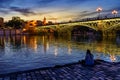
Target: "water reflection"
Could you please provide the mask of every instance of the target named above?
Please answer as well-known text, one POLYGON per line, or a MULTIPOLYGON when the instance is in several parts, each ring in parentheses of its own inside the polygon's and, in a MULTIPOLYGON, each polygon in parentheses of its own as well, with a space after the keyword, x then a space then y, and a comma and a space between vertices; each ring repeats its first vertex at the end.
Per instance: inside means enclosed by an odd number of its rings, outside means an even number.
POLYGON ((29 39, 25 39, 28 40, 27 43, 27 45, 35 51, 37 51, 37 40, 35 36, 29 36, 29 39))
POLYGON ((71 54, 72 52, 72 48, 70 43, 68 43, 68 54, 71 54))
POLYGON ((89 48, 94 55, 96 59, 102 59, 107 61, 116 62, 120 61, 120 41, 120 37, 119 36, 115 38, 100 38, 99 36, 99 39, 93 36, 74 36, 67 38, 69 37, 57 37, 57 38, 52 35, 50 36, 45 35, 43 36, 23 36, 20 35, 16 36, 0 36, 0 73, 5 73, 6 71, 11 72, 22 70, 31 69, 35 68, 44 67, 53 66, 57 64, 61 64, 73 62, 84 59, 87 48, 88 50, 89 48))
POLYGON ((110 54, 110 58, 112 62, 116 62, 116 56, 114 54, 110 54))
POLYGON ((58 48, 56 44, 54 51, 54 55, 57 56, 58 54, 58 48))
POLYGON ((72 36, 72 40, 74 41, 83 42, 92 42, 96 39, 95 38, 94 36, 85 36, 75 35, 77 36, 72 36))
POLYGON ((116 39, 116 44, 119 48, 120 46, 120 36, 117 36, 116 39))
POLYGON ((55 39, 55 37, 47 36, 21 36, 19 35, 17 36, 6 37, 0 36, 0 47, 1 51, 4 51, 5 49, 5 47, 12 49, 21 49, 25 47, 25 48, 29 48, 33 50, 34 52, 40 49, 38 47, 42 46, 44 51, 44 53, 45 53, 51 49, 51 44, 54 45, 54 52, 55 56, 57 55, 59 51, 58 50, 59 46, 57 45, 61 44, 59 45, 63 45, 68 49, 67 52, 69 54, 71 54, 73 49, 72 49, 74 45, 78 46, 78 47, 83 50, 90 49, 94 51, 92 52, 103 53, 105 54, 109 52, 110 54, 114 53, 112 54, 119 54, 120 50, 119 52, 120 40, 120 36, 117 37, 112 39, 104 39, 100 41, 102 42, 96 41, 99 40, 94 37, 86 36, 83 37, 79 36, 73 36, 71 40, 73 41, 67 41, 67 39, 63 39, 59 38, 60 39, 55 39), (75 43, 77 42, 78 44, 75 43))

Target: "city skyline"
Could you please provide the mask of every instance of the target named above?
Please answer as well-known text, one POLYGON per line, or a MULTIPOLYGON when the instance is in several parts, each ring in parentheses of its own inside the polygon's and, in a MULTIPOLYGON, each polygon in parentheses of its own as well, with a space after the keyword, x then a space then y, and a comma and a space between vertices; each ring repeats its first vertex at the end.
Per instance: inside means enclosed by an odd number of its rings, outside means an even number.
POLYGON ((96 13, 96 8, 101 7, 103 10, 101 14, 109 16, 113 10, 119 11, 117 15, 119 15, 120 8, 119 3, 120 5, 120 1, 118 0, 108 0, 110 1, 104 0, 1 0, 0 7, 0 17, 2 17, 6 20, 5 21, 9 20, 14 16, 18 16, 25 20, 41 20, 45 17, 48 19, 46 20, 59 21, 57 22, 62 21, 76 20, 88 17, 94 17, 98 16, 97 11, 96 13))

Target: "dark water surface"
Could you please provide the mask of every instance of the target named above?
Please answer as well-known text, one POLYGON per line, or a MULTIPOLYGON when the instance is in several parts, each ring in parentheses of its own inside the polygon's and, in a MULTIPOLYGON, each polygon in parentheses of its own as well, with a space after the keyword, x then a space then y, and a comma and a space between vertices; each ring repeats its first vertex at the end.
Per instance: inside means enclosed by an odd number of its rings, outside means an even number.
POLYGON ((48 67, 67 63, 76 62, 79 60, 80 60, 84 59, 85 55, 87 49, 90 49, 93 54, 95 59, 100 59, 111 62, 119 62, 120 60, 120 38, 119 36, 115 38, 97 38, 97 40, 94 36, 82 37, 78 36, 66 37, 59 37, 55 38, 54 36, 22 36, 18 35, 20 36, 16 36, 8 37, 0 36, 0 74, 12 72, 20 71, 38 68, 43 67, 48 67))

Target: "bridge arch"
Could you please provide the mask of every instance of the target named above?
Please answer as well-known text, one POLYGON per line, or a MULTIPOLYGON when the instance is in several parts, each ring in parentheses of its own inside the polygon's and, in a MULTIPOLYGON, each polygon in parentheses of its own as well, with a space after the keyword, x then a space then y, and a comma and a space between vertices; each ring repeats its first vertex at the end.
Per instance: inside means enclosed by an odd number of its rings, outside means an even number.
POLYGON ((72 26, 71 34, 74 35, 91 35, 97 32, 96 31, 96 30, 88 26, 82 25, 74 25, 76 26, 72 26))
POLYGON ((84 24, 80 24, 76 25, 73 25, 69 26, 71 29, 72 30, 76 28, 83 28, 81 27, 91 29, 96 31, 96 28, 92 27, 94 26, 91 26, 84 24))
POLYGON ((115 35, 113 36, 120 35, 120 23, 117 24, 110 27, 104 31, 105 33, 105 35, 115 35), (106 34, 106 33, 107 33, 108 34, 106 34))
POLYGON ((115 31, 120 30, 120 23, 117 24, 112 26, 105 30, 108 32, 111 31, 115 31))

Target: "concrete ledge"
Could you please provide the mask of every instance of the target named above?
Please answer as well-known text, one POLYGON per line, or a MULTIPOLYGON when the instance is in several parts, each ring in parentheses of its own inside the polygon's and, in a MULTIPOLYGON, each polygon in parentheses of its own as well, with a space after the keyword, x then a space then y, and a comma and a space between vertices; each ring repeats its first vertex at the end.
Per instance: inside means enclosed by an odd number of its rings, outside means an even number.
MULTIPOLYGON (((57 65, 53 67, 48 67, 35 69, 23 71, 16 72, 12 73, 4 74, 0 74, 0 80, 5 78, 9 78, 6 80, 12 79, 16 80, 20 78, 22 79, 24 78, 28 79, 26 78, 30 77, 28 78, 33 79, 33 77, 37 79, 40 77, 42 77, 39 79, 44 80, 46 79, 44 78, 49 78, 47 79, 49 80, 49 79, 52 80, 52 78, 56 78, 54 79, 58 80, 60 79, 61 80, 65 78, 68 79, 64 76, 68 76, 71 80, 76 79, 80 79, 75 77, 79 76, 85 80, 88 80, 88 78, 91 79, 95 77, 97 78, 96 75, 97 77, 99 73, 101 77, 102 74, 102 77, 106 77, 104 78, 108 77, 106 78, 113 76, 111 77, 118 77, 118 76, 115 75, 118 75, 120 75, 120 74, 120 73, 116 71, 120 71, 120 62, 108 62, 101 60, 95 60, 95 65, 93 66, 88 66, 84 65, 84 60, 83 60, 73 63, 66 64, 62 65, 57 65), (89 74, 85 77, 89 77, 84 79, 83 75, 85 74, 89 74), (45 77, 43 76, 46 75, 45 77), (68 75, 69 73, 69 77, 68 75), (71 78, 70 76, 71 74, 71 78), (76 74, 77 73, 79 74, 76 74), (31 75, 28 75, 29 74, 31 75), (26 76, 23 76, 24 75, 26 76), (35 76, 32 76, 33 75, 35 76)), ((111 78, 110 78, 111 80, 113 79, 111 78)), ((119 78, 120 80, 120 76, 119 77, 119 78)), ((92 79, 95 80, 97 79, 92 79)))

